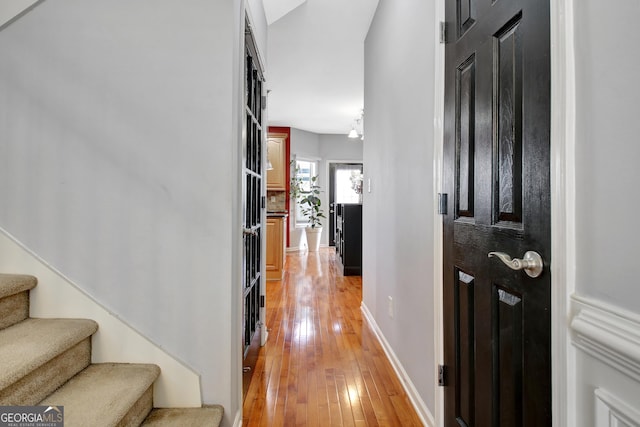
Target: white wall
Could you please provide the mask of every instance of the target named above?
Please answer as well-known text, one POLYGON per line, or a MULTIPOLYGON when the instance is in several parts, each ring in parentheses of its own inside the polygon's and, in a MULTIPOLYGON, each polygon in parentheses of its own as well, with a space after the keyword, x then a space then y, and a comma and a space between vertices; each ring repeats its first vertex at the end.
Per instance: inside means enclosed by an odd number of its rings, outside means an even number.
POLYGON ((320 154, 323 159, 362 160, 363 148, 363 142, 360 138, 356 139, 349 139, 346 134, 319 134, 320 150, 320 154))
POLYGON ((109 1, 61 0, 40 3, 33 11, 3 29, 0 38, 0 142, 0 226, 140 332, 201 375, 204 402, 224 404, 227 417, 233 417, 241 404, 236 393, 239 350, 238 324, 229 321, 238 312, 234 298, 237 279, 235 251, 239 237, 238 186, 238 104, 242 23, 241 1, 189 0, 188 5, 174 0, 109 1))
POLYGON ((295 128, 291 128, 290 137, 291 137, 290 146, 291 157, 293 160, 294 155, 300 158, 311 159, 320 159, 320 137, 317 133, 310 132, 295 128))
POLYGON ((586 0, 575 3, 576 38, 576 103, 577 213, 577 291, 640 313, 640 291, 637 285, 637 272, 633 267, 637 261, 639 232, 633 222, 640 208, 640 193, 638 189, 640 150, 640 125, 639 114, 640 87, 634 79, 640 74, 640 58, 634 54, 638 49, 636 32, 631 28, 636 16, 640 15, 640 2, 633 0, 618 0, 614 6, 591 0, 586 0))
POLYGON ((381 0, 365 42, 365 138, 364 145, 365 185, 363 215, 363 280, 364 304, 371 314, 428 411, 433 413, 435 404, 436 363, 434 359, 435 327, 433 294, 434 242, 433 227, 435 211, 433 185, 434 150, 433 129, 435 34, 435 5, 421 0, 394 1, 381 0), (393 318, 388 315, 388 296, 393 300, 393 318), (371 179, 371 193, 366 190, 371 179))
MULTIPOLYGON (((607 323, 617 324, 620 315, 633 326, 622 330, 640 330, 640 289, 638 285, 636 266, 640 236, 635 220, 640 209, 639 172, 640 146, 638 139, 640 132, 639 109, 640 89, 635 80, 640 73, 640 58, 634 53, 638 51, 638 37, 634 29, 640 6, 636 0, 622 0, 607 4, 594 0, 573 1, 575 24, 576 144, 576 263, 575 267, 574 332, 584 314, 595 310, 576 301, 585 298, 603 315, 587 329, 595 332, 605 325, 603 337, 615 336, 607 323)), ((613 367, 620 355, 611 350, 612 358, 590 355, 588 345, 578 351, 577 394, 577 425, 584 426, 602 425, 594 422, 595 389, 601 387, 639 407, 637 397, 640 392, 640 376, 613 367)), ((631 344, 639 338, 622 334, 631 352, 623 355, 627 364, 640 369, 640 346, 631 344)), ((604 348, 610 348, 609 343, 591 337, 604 348)))

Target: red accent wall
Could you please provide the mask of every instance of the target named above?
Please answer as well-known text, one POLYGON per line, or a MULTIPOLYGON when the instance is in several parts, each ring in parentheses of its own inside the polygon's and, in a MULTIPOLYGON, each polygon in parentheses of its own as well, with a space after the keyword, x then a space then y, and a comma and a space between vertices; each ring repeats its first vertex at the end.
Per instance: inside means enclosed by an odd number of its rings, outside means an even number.
POLYGON ((286 210, 288 214, 286 221, 286 243, 288 248, 290 241, 290 235, 289 231, 291 214, 289 211, 288 195, 290 191, 290 168, 289 164, 291 159, 290 150, 290 127, 278 127, 268 126, 268 133, 279 133, 287 135, 286 142, 286 158, 287 162, 286 175, 286 189, 287 197, 286 210))

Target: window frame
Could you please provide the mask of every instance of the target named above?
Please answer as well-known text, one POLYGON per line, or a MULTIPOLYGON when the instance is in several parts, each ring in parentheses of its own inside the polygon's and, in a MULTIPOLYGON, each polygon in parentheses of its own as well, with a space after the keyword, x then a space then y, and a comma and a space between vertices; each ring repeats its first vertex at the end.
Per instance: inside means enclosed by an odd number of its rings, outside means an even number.
MULTIPOLYGON (((311 177, 318 175, 319 167, 319 161, 314 159, 302 158, 296 158, 294 161, 294 171, 307 170, 306 168, 304 169, 300 168, 299 163, 304 163, 309 165, 309 173, 305 172, 304 175, 309 177, 306 181, 307 186, 310 191, 311 177)), ((293 207, 294 215, 294 222, 296 227, 305 227, 309 225, 309 221, 307 216, 302 214, 300 206, 297 199, 293 201, 294 203, 294 209, 293 207)), ((296 172, 299 178, 300 173, 296 172)))

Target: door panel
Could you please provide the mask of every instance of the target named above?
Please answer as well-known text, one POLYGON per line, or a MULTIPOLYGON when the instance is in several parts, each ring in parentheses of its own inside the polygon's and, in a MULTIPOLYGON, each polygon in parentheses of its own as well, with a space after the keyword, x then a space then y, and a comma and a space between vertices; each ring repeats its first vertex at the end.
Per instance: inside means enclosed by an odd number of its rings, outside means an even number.
POLYGON ((538 0, 445 0, 448 35, 445 57, 444 187, 446 193, 453 195, 453 207, 444 218, 444 321, 445 361, 448 377, 445 393, 445 426, 551 426, 550 347, 550 214, 549 157, 550 91, 549 44, 549 4, 538 0), (495 258, 488 258, 488 252, 499 251, 520 259, 527 250, 539 252, 545 262, 543 274, 534 280, 521 271, 512 270, 495 258))
POLYGON ((508 23, 493 39, 493 57, 495 58, 494 77, 497 86, 493 92, 494 119, 497 123, 497 148, 494 152, 495 187, 493 191, 495 202, 494 210, 495 222, 506 221, 520 223, 522 218, 522 87, 522 64, 520 14, 513 21, 508 23))
POLYGON ((456 388, 457 389, 456 400, 459 406, 459 412, 458 417, 468 426, 473 425, 474 417, 474 411, 473 407, 475 388, 475 370, 474 366, 475 356, 475 345, 474 308, 475 304, 474 295, 474 277, 458 270, 458 281, 455 285, 455 308, 456 336, 455 336, 457 352, 456 357, 456 371, 458 372, 456 388))
POLYGON ((522 373, 523 375, 522 340, 523 323, 522 310, 523 302, 521 297, 505 289, 495 286, 492 293, 494 318, 493 339, 495 348, 494 355, 495 382, 498 399, 494 402, 495 408, 495 413, 499 414, 499 425, 514 426, 519 425, 522 418, 522 403, 520 398, 523 382, 522 373))
POLYGON ((473 54, 456 69, 456 104, 457 108, 456 115, 456 124, 457 136, 456 141, 457 163, 456 186, 457 192, 455 200, 457 201, 456 212, 456 217, 473 217, 474 189, 474 149, 475 113, 474 109, 475 103, 475 58, 473 54))

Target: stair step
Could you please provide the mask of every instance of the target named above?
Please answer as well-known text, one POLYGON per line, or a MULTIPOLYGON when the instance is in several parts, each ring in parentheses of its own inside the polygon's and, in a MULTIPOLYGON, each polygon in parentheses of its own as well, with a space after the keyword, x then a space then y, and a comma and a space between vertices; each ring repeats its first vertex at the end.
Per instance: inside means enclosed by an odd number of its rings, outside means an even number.
POLYGON ((183 426, 196 427, 218 427, 222 420, 223 412, 223 407, 219 405, 214 405, 210 407, 196 408, 159 408, 153 409, 141 427, 179 427, 183 426))
POLYGON ((33 405, 45 397, 90 363, 91 355, 91 335, 97 331, 97 323, 91 320, 77 319, 28 319, 0 331, 0 401, 0 405, 33 405))
POLYGON ((106 363, 91 365, 70 380, 55 392, 42 401, 40 405, 64 406, 65 427, 135 426, 139 425, 152 409, 153 399, 152 391, 154 382, 160 373, 160 369, 156 365, 134 364, 118 364, 106 363))
POLYGON ((29 316, 29 290, 33 289, 37 284, 37 280, 34 276, 7 274, 0 274, 0 329, 4 329, 25 319, 29 316))

